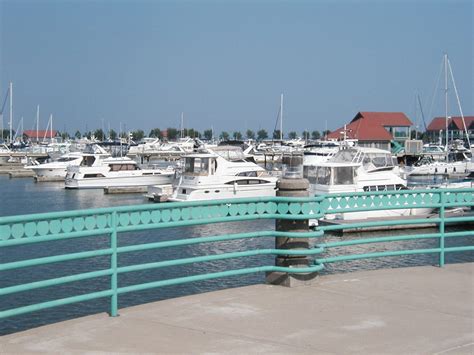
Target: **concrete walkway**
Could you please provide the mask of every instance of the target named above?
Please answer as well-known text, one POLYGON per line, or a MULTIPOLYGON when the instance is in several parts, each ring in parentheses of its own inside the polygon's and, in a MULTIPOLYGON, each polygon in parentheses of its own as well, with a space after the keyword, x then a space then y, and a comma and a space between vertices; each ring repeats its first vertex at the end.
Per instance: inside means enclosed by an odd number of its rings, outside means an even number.
POLYGON ((414 353, 447 354, 474 354, 474 263, 449 265, 443 268, 422 267, 361 272, 320 277, 313 286, 292 288, 264 285, 252 286, 173 299, 120 310, 120 317, 110 318, 105 314, 95 315, 42 327, 6 336, 0 338, 0 353, 26 353, 33 352, 56 353, 112 352, 133 353, 253 353, 257 352, 300 353, 320 353, 403 354, 414 353))

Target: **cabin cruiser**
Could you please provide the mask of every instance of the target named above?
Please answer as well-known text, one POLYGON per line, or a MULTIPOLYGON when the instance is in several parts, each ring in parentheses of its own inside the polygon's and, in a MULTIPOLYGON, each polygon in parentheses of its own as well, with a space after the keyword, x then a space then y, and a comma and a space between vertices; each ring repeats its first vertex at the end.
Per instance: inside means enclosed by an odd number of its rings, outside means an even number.
MULTIPOLYGON (((407 189, 406 181, 399 176, 397 166, 389 151, 382 150, 376 148, 357 147, 353 148, 342 149, 332 158, 326 162, 311 166, 303 166, 303 176, 308 179, 310 184, 310 194, 315 195, 329 195, 333 194, 370 191, 401 191, 407 189)), ((329 215, 325 218, 347 220, 390 217, 427 214, 433 209, 420 208, 414 209, 400 209, 341 213, 337 213, 337 209, 329 208, 329 215)))
POLYGON ((86 166, 96 166, 101 165, 102 160, 110 157, 110 154, 106 152, 103 148, 95 144, 86 146, 83 152, 74 152, 62 155, 57 160, 40 164, 24 166, 27 169, 33 170, 38 178, 50 179, 65 178, 67 173, 68 166, 77 166, 81 165, 86 166))
POLYGON ((188 201, 266 196, 275 196, 277 177, 269 175, 266 170, 254 163, 243 159, 237 160, 235 153, 224 153, 224 148, 216 149, 200 153, 189 154, 184 156, 184 170, 178 182, 173 186, 149 186, 147 196, 151 200, 188 201), (224 158, 232 156, 232 160, 224 158))
POLYGON ((405 167, 405 174, 408 176, 432 176, 436 175, 459 176, 468 176, 473 169, 472 155, 470 151, 466 149, 457 149, 455 150, 451 150, 446 156, 446 152, 444 161, 436 160, 433 156, 427 155, 422 156, 416 163, 411 166, 405 167))
POLYGON ((101 161, 101 165, 92 165, 82 164, 79 166, 68 166, 65 182, 65 187, 69 189, 88 188, 122 187, 139 186, 144 186, 158 184, 168 184, 172 181, 174 174, 174 169, 169 168, 165 169, 141 169, 135 161, 127 157, 114 158, 110 157, 101 161))

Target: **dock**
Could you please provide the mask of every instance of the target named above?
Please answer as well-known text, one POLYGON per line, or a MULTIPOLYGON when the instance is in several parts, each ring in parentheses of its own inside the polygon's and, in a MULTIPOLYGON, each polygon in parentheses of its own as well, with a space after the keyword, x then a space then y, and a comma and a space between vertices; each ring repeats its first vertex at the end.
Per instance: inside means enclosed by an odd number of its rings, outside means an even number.
MULTIPOLYGON (((400 224, 387 226, 387 225, 382 226, 366 227, 355 228, 351 227, 339 229, 336 233, 352 233, 370 231, 382 231, 397 230, 416 229, 433 228, 437 227, 437 222, 430 222, 430 219, 440 218, 438 212, 425 215, 402 216, 378 218, 371 218, 355 220, 323 219, 318 220, 318 224, 322 226, 338 226, 351 225, 355 223, 361 223, 369 221, 395 221, 400 220, 400 224), (410 224, 410 220, 415 220, 418 219, 426 219, 426 223, 419 224, 410 224)), ((446 211, 446 217, 474 216, 474 212, 468 209, 458 209, 451 211, 446 211)), ((463 222, 466 224, 473 224, 468 222, 463 222)))
POLYGON ((447 354, 472 354, 474 350, 474 283, 474 263, 446 265, 442 268, 430 266, 390 269, 321 276, 311 285, 292 288, 262 284, 194 295, 121 309, 119 317, 110 317, 104 313, 66 321, 0 337, 0 353, 92 353, 96 352, 117 353, 315 353, 404 354, 414 353, 447 354))
POLYGON ((147 191, 147 186, 125 186, 123 187, 108 187, 104 188, 104 194, 122 194, 141 193, 146 193, 147 191))
POLYGON ((65 181, 65 177, 59 176, 54 176, 50 177, 46 176, 34 176, 35 182, 63 182, 65 181))

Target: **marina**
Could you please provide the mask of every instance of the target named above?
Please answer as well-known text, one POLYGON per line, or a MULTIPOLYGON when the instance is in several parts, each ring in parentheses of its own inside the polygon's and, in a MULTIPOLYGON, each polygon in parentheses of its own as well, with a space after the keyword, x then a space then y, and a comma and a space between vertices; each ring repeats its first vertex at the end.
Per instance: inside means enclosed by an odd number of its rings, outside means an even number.
POLYGON ((0 1, 0 354, 172 353, 371 354, 473 354, 474 346, 474 97, 472 93, 472 2, 408 2, 228 1, 0 1))

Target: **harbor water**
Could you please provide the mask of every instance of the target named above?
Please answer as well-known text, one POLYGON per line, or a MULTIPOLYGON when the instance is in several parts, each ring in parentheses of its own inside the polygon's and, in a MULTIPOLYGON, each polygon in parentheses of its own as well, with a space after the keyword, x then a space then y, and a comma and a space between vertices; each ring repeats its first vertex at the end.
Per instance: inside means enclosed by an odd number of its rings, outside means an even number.
MULTIPOLYGON (((141 194, 105 195, 102 190, 65 190, 62 183, 36 183, 31 179, 13 179, 0 175, 0 216, 104 207, 148 203, 141 194)), ((256 248, 272 248, 275 241, 271 238, 253 238, 253 239, 191 245, 177 248, 169 248, 128 253, 119 256, 119 265, 133 265, 138 260, 142 263, 181 258, 232 251, 240 251, 256 248)), ((210 236, 273 229, 275 222, 269 220, 184 227, 124 234, 119 234, 119 246, 177 239, 188 237, 210 236)), ((266 280, 264 274, 252 274, 222 279, 211 280, 130 293, 119 296, 119 308, 175 297, 233 287, 262 283, 266 280)), ((176 267, 134 272, 119 276, 119 286, 125 286, 155 280, 162 280, 177 277, 274 263, 272 255, 245 258, 224 260, 176 267)), ((19 331, 42 325, 91 314, 109 311, 109 299, 99 299, 91 301, 54 308, 5 319, 0 322, 0 335, 19 331)), ((110 257, 96 257, 87 259, 33 267, 11 271, 0 272, 0 287, 4 287, 49 278, 109 268, 110 257)), ((98 249, 107 248, 110 242, 108 236, 96 236, 13 247, 0 248, 0 259, 4 262, 98 249)), ((35 303, 106 289, 110 283, 109 276, 96 279, 78 282, 0 297, 0 311, 35 303)), ((436 265, 439 259, 435 254, 351 261, 326 265, 325 273, 335 273, 382 268, 389 268, 420 265, 436 265)), ((342 252, 349 254, 369 253, 375 251, 437 247, 437 240, 416 240, 379 244, 370 244, 347 247, 343 250, 333 249, 324 256, 342 252)), ((348 233, 342 236, 326 234, 321 240, 335 240, 387 235, 388 232, 348 233)), ((446 254, 446 263, 474 261, 474 252, 446 254)), ((472 243, 472 238, 454 238, 446 241, 447 246, 472 243)), ((416 234, 417 230, 390 231, 390 235, 399 234, 416 234)), ((425 229, 424 232, 434 232, 436 229, 425 229)), ((451 229, 461 228, 452 225, 451 229)))

